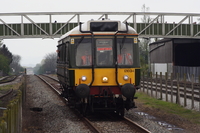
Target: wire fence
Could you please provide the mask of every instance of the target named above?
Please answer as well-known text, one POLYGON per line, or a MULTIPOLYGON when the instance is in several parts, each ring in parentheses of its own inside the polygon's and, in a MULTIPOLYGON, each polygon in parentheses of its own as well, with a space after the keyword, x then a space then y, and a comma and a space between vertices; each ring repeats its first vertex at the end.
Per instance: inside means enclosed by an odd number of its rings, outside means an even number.
POLYGON ((180 74, 179 73, 173 74, 175 73, 167 74, 169 73, 165 73, 163 76, 162 71, 159 75, 157 72, 154 76, 152 73, 149 73, 149 75, 146 75, 142 74, 141 83, 141 88, 140 90, 157 99, 163 100, 169 102, 175 103, 183 106, 189 109, 200 111, 200 78, 197 80, 197 78, 193 75, 194 74, 190 75, 191 79, 189 82, 187 79, 186 74, 181 74, 182 78, 180 78, 180 74), (199 82, 197 84, 196 80, 197 81, 199 82))

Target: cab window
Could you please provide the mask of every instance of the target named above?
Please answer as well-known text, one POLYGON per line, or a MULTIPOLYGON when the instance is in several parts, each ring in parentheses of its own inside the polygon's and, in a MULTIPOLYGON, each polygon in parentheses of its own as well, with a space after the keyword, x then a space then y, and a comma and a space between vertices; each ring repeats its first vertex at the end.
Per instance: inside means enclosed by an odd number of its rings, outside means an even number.
POLYGON ((78 42, 76 44, 76 66, 91 66, 92 64, 91 44, 91 38, 81 38, 74 41, 78 42))
POLYGON ((111 66, 113 63, 113 39, 96 39, 96 62, 97 66, 111 66))
POLYGON ((134 58, 133 55, 133 38, 127 38, 123 37, 125 38, 118 38, 117 41, 117 57, 118 65, 133 65, 134 60, 132 59, 134 58))

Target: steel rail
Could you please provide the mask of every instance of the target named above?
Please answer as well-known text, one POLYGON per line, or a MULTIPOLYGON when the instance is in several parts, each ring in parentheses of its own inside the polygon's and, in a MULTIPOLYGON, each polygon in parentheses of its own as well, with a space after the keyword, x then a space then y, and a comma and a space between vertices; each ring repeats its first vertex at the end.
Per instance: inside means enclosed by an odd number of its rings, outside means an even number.
POLYGON ((135 129, 141 133, 151 133, 151 132, 137 123, 133 121, 128 118, 124 117, 123 119, 125 123, 126 121, 126 123, 131 125, 135 127, 133 128, 137 128, 135 129))
POLYGON ((7 77, 6 77, 1 80, 0 79, 0 84, 11 82, 15 80, 18 76, 13 76, 15 77, 9 76, 7 77), (9 79, 10 77, 11 79, 9 79), (11 77, 12 77, 13 78, 11 78, 11 77), (7 81, 7 79, 8 79, 8 80, 7 81))
POLYGON ((116 116, 118 117, 111 115, 113 114, 109 114, 107 113, 103 115, 105 115, 105 116, 110 118, 111 120, 112 121, 117 119, 118 121, 118 119, 124 123, 130 126, 135 130, 137 131, 135 132, 144 133, 151 133, 149 130, 142 126, 130 119, 126 117, 116 116))

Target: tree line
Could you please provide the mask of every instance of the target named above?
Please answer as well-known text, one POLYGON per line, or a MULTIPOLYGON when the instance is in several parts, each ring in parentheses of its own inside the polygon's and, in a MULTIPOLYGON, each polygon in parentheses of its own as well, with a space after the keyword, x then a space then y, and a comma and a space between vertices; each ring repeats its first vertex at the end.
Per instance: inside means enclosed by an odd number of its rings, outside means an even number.
POLYGON ((16 74, 14 75, 18 74, 24 70, 24 69, 20 64, 21 57, 18 55, 13 55, 8 49, 4 43, 3 45, 3 43, 0 39, 0 76, 5 76, 13 74, 16 74))
POLYGON ((51 53, 48 53, 41 62, 42 63, 36 64, 36 65, 33 70, 34 73, 37 74, 54 74, 56 73, 56 69, 57 53, 55 52, 51 53))
MULTIPOLYGON (((21 61, 21 57, 19 55, 15 55, 11 53, 3 42, 0 39, 0 77, 3 76, 11 75, 15 75, 26 72, 25 71, 25 68, 21 66, 20 61, 21 61)), ((34 73, 37 74, 54 74, 56 73, 56 69, 57 53, 55 52, 56 53, 51 53, 47 54, 41 62, 41 63, 36 65, 33 69, 34 73)))

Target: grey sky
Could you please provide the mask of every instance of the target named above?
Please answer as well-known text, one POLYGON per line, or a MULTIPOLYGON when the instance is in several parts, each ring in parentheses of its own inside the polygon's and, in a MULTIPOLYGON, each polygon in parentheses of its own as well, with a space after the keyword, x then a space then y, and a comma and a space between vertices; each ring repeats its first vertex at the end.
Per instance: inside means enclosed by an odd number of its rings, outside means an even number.
MULTIPOLYGON (((189 0, 185 1, 181 0, 138 0, 140 1, 132 0, 103 0, 99 1, 95 0, 0 0, 1 6, 0 13, 33 12, 141 12, 142 5, 144 4, 149 8, 149 12, 161 12, 184 13, 200 13, 200 0, 189 0)), ((12 53, 20 55, 22 58, 21 63, 23 66, 27 66, 34 65, 41 62, 45 55, 52 52, 56 52, 57 39, 4 39, 4 44, 6 44, 8 48, 12 53)))

